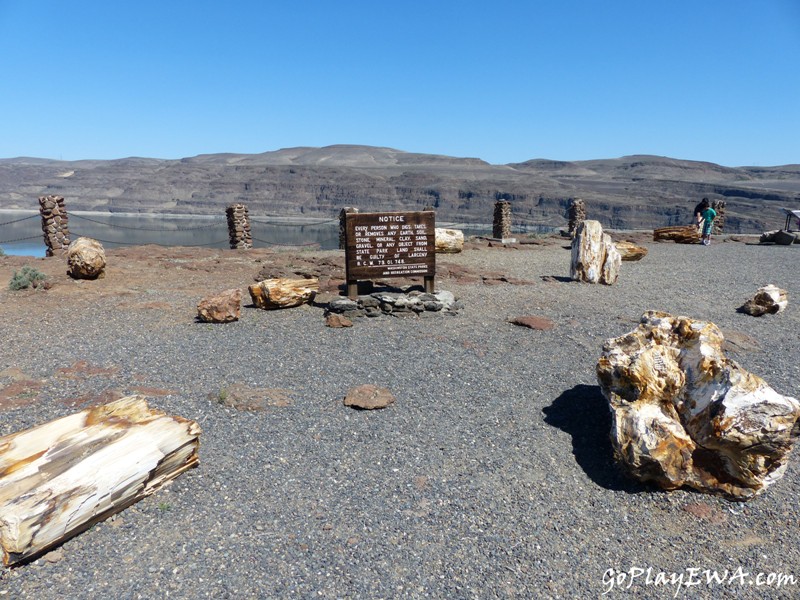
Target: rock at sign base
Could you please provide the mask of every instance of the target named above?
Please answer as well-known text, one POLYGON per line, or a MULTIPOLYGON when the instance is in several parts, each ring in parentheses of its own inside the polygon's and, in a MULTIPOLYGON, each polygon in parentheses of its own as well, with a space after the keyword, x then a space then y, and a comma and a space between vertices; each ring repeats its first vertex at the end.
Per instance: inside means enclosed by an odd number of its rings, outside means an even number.
POLYGON ((325 320, 326 326, 332 328, 341 328, 352 327, 353 323, 351 319, 343 315, 335 313, 330 313, 326 315, 325 320))
POLYGON ((366 384, 350 389, 344 399, 344 405, 368 410, 384 408, 395 402, 395 398, 388 389, 369 384, 366 384))
POLYGON ((594 220, 586 220, 578 225, 571 247, 571 257, 570 276, 573 280, 591 283, 613 284, 618 279, 621 263, 621 257, 609 235, 603 232, 601 224, 594 220))
POLYGON ((532 315, 530 316, 522 316, 511 319, 509 322, 515 325, 521 326, 536 330, 546 330, 553 329, 554 323, 550 320, 544 317, 532 315))
POLYGON ((255 306, 267 310, 300 306, 313 300, 319 288, 319 279, 315 278, 292 279, 288 278, 277 278, 265 280, 249 286, 249 292, 255 306))
POLYGON ((779 394, 759 377, 746 371, 724 355, 722 333, 715 324, 653 311, 644 314, 638 328, 623 336, 607 340, 597 365, 598 382, 612 410, 611 438, 615 456, 635 478, 656 483, 667 490, 687 486, 703 492, 722 494, 737 500, 746 500, 762 492, 770 485, 781 478, 787 467, 792 444, 791 432, 800 414, 800 403, 797 399, 779 394))
POLYGON ((226 323, 236 321, 240 318, 240 311, 242 294, 240 289, 229 289, 215 295, 204 298, 197 305, 198 318, 203 322, 216 323, 226 323))
POLYGON ((758 289, 754 297, 741 306, 737 311, 758 317, 767 314, 775 314, 783 311, 788 304, 788 292, 774 285, 770 284, 758 289))
POLYGON ((104 271, 106 264, 106 258, 103 246, 97 241, 93 239, 85 237, 80 237, 71 243, 66 250, 68 268, 67 272, 69 276, 75 279, 95 279, 104 276, 104 271))

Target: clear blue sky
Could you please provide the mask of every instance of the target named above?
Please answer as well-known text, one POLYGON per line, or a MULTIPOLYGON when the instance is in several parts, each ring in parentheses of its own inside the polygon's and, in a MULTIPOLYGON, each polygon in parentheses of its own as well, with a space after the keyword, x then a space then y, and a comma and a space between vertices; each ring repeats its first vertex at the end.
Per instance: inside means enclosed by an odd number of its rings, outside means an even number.
POLYGON ((23 156, 71 159, 137 157, 177 158, 216 152, 257 153, 286 147, 355 144, 386 146, 406 151, 477 157, 498 164, 540 158, 575 160, 649 154, 715 162, 729 166, 800 163, 800 0, 646 0, 459 1, 415 0, 398 2, 331 0, 271 1, 139 0, 127 2, 80 0, 0 0, 0 158, 23 156))

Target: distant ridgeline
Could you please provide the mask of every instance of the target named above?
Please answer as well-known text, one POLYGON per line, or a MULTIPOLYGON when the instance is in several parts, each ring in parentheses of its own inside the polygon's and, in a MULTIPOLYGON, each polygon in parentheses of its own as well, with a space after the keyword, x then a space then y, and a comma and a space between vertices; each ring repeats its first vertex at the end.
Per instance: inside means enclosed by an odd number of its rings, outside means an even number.
POLYGON ((491 165, 479 159, 408 153, 386 148, 359 146, 331 146, 323 148, 294 148, 254 155, 218 154, 175 160, 133 158, 105 161, 56 161, 30 158, 0 159, 0 208, 38 209, 37 197, 52 194, 64 196, 71 210, 187 214, 223 214, 227 204, 245 203, 252 214, 335 218, 342 207, 353 206, 366 212, 435 209, 437 220, 461 223, 491 223, 494 204, 497 200, 510 200, 514 227, 565 227, 565 211, 573 198, 584 198, 588 218, 599 220, 605 228, 642 229, 688 224, 695 204, 703 197, 727 201, 726 233, 756 233, 780 227, 783 221, 781 208, 800 209, 800 166, 729 168, 710 163, 646 156, 574 162, 536 160, 506 165, 491 165))

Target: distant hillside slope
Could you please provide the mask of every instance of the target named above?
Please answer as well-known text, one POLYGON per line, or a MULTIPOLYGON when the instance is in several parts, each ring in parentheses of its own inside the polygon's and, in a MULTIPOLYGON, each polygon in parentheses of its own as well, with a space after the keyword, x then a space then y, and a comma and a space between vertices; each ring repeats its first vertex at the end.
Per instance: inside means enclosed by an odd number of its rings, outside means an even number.
POLYGON ((56 161, 32 158, 0 159, 0 208, 35 209, 39 195, 56 194, 66 197, 68 209, 122 212, 220 214, 229 203, 245 202, 253 215, 334 217, 343 206, 355 206, 364 211, 417 210, 433 205, 440 221, 489 223, 497 199, 511 200, 515 225, 564 226, 564 211, 573 197, 585 199, 589 216, 612 228, 648 229, 689 222, 692 208, 704 196, 728 201, 726 231, 754 233, 780 226, 784 219, 780 207, 800 209, 800 165, 729 168, 710 163, 651 156, 630 156, 614 159, 569 162, 538 159, 507 165, 492 165, 480 159, 409 153, 387 148, 340 145, 321 148, 290 148, 256 155, 214 154, 176 160, 129 158, 117 160, 56 161))

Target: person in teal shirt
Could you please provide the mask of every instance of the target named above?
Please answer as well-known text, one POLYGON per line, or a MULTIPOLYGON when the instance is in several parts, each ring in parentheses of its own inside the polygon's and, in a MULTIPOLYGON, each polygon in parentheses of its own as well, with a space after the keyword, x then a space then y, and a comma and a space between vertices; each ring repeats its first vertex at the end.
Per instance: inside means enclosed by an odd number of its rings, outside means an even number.
POLYGON ((702 239, 701 243, 706 246, 710 244, 710 238, 714 220, 718 213, 708 205, 702 212, 701 215, 703 220, 702 233, 702 239))

